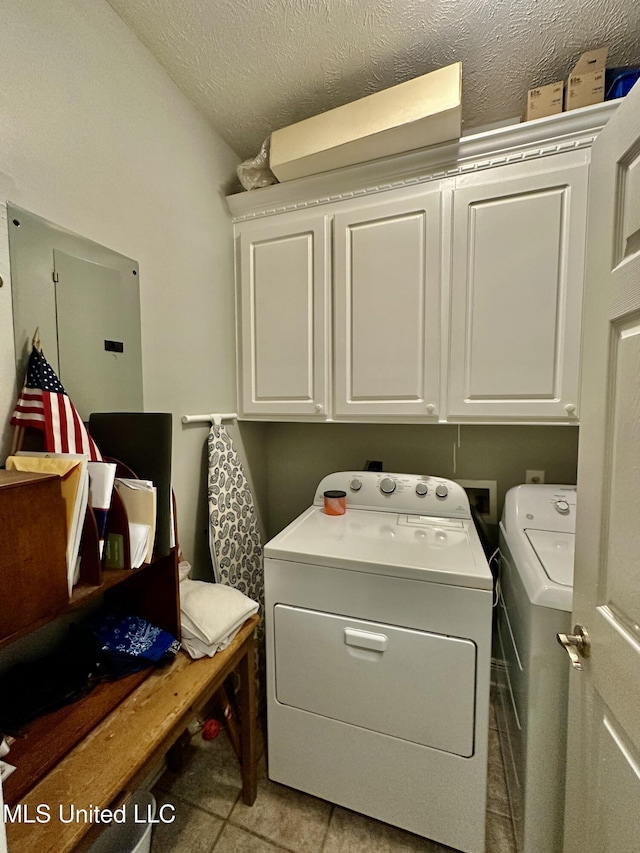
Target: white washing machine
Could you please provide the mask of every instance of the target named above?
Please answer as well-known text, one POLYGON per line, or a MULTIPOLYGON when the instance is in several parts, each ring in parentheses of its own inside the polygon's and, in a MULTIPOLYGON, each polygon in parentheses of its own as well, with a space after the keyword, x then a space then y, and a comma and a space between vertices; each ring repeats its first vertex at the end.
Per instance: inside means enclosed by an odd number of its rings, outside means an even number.
POLYGON ((469 853, 484 851, 492 607, 492 576, 471 518, 467 495, 459 484, 437 477, 369 472, 338 472, 323 479, 317 488, 314 504, 265 546, 265 573, 268 737, 268 771, 271 779, 469 853), (338 489, 347 493, 345 515, 331 516, 323 511, 323 492, 338 489))
POLYGON ((518 848, 521 853, 562 853, 568 682, 569 669, 565 653, 557 641, 557 632, 569 632, 572 606, 576 497, 575 486, 545 485, 519 485, 507 492, 500 528, 500 591, 497 627, 501 655, 507 667, 502 671, 497 710, 518 848))

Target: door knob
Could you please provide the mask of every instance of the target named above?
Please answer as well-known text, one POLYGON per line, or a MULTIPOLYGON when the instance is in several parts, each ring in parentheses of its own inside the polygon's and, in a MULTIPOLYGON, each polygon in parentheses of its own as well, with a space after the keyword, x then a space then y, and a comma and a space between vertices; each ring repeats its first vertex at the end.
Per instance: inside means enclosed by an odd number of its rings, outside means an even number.
POLYGON ((580 657, 585 658, 589 657, 591 644, 588 633, 584 627, 580 625, 575 625, 573 634, 557 633, 557 639, 567 652, 570 658, 571 664, 576 670, 584 670, 580 657))

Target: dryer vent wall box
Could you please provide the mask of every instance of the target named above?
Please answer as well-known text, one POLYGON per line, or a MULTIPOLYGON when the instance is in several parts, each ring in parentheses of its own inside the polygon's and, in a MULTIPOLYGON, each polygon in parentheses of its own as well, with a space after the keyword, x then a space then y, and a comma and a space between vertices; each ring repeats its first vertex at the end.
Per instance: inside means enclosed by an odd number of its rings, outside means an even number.
POLYGON ((332 473, 318 484, 313 505, 265 546, 265 589, 269 778, 468 853, 484 852, 493 580, 472 519, 468 497, 459 483, 436 477, 369 471, 332 473), (323 492, 338 489, 346 492, 346 513, 338 517, 324 514, 323 492))
POLYGON ((497 480, 456 480, 464 488, 472 508, 476 510, 483 518, 484 521, 489 524, 497 524, 497 480))

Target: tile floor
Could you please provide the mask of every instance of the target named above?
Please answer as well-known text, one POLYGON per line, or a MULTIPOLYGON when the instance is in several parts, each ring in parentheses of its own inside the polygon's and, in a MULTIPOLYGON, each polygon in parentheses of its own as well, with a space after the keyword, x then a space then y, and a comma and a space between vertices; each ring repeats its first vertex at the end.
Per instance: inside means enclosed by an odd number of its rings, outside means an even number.
MULTIPOLYGON (((206 742, 199 736, 194 737, 185 754, 184 764, 180 773, 164 772, 153 790, 158 804, 169 803, 175 807, 176 821, 167 824, 159 823, 153 829, 151 853, 454 853, 451 849, 270 781, 266 777, 264 754, 260 760, 257 802, 250 808, 240 800, 241 781, 236 758, 225 735, 221 733, 215 740, 206 742)), ((502 758, 495 715, 492 708, 489 741, 486 853, 516 853, 502 758)))

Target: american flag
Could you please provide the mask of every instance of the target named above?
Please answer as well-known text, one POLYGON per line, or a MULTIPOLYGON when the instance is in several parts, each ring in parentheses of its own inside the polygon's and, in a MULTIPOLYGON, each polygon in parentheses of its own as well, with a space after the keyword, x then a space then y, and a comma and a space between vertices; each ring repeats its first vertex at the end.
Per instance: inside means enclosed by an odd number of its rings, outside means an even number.
POLYGON ((78 413, 57 376, 42 353, 34 345, 29 359, 24 387, 16 405, 11 421, 12 426, 38 429, 44 433, 46 451, 61 453, 86 453, 92 461, 102 461, 103 458, 95 443, 88 433, 78 413))

